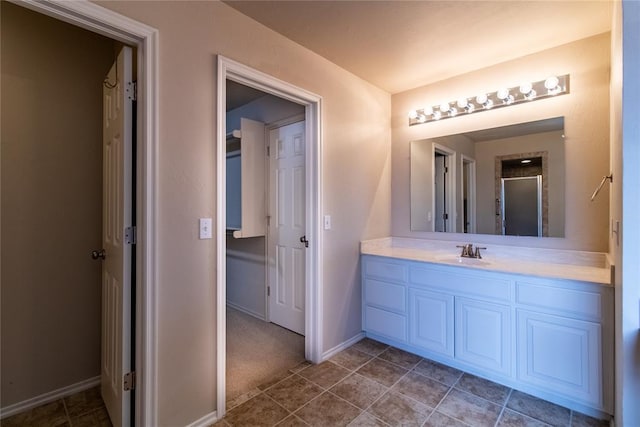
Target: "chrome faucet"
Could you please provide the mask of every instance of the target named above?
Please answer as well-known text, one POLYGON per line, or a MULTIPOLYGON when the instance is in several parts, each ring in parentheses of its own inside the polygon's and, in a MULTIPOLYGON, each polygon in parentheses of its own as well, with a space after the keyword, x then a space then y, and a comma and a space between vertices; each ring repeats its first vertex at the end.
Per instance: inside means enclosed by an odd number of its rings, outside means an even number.
POLYGON ((461 245, 455 246, 462 249, 460 256, 460 257, 473 258, 482 259, 482 257, 480 251, 488 248, 484 247, 475 247, 475 252, 474 249, 473 244, 472 245, 471 243, 460 246, 461 245))

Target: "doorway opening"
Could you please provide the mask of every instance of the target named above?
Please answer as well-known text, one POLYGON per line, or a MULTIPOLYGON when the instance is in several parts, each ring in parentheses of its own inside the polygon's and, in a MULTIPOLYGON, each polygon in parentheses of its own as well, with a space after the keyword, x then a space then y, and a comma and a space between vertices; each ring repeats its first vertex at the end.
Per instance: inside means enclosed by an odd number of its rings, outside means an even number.
POLYGON ((456 232, 456 179, 456 152, 445 146, 433 143, 433 206, 434 218, 433 223, 434 231, 439 232, 456 232))
MULTIPOLYGON (((274 297, 288 306, 290 315, 303 306, 298 315, 297 326, 284 325, 304 335, 304 359, 318 363, 321 358, 321 294, 319 289, 322 282, 321 265, 322 236, 320 230, 321 194, 320 97, 297 87, 223 57, 218 56, 218 86, 217 189, 216 256, 217 284, 217 418, 223 417, 226 411, 227 385, 227 290, 234 273, 229 256, 238 255, 231 246, 239 243, 237 239, 253 238, 253 242, 243 241, 242 245, 254 247, 254 262, 262 253, 266 258, 262 284, 264 319, 271 319, 274 309, 268 301, 274 297), (239 85, 265 94, 300 110, 292 115, 261 122, 239 115, 237 123, 241 129, 229 129, 231 117, 227 117, 227 99, 239 85), (257 128, 263 126, 261 150, 242 152, 244 129, 257 128), (286 275, 297 278, 295 282, 302 284, 303 292, 288 293, 287 282, 282 280, 286 275), (231 181, 239 165, 241 178, 236 186, 231 181), (276 194, 283 191, 291 195, 291 199, 282 199, 276 194), (244 168, 245 172, 254 172, 242 174, 242 162, 250 162, 253 167, 244 168), (280 227, 283 217, 285 222, 294 226, 286 229, 280 227), (238 146, 240 150, 240 159, 234 159, 238 146), (292 215, 288 217, 279 214, 286 211, 292 215), (287 156, 288 151, 302 155, 287 156), (275 264, 273 270, 267 266, 271 263, 275 264), (281 275, 282 270, 292 273, 281 275), (278 176, 287 178, 279 181, 278 176)), ((260 317, 260 313, 253 312, 252 317, 260 317)), ((242 286, 242 281, 234 281, 235 285, 242 286)), ((255 130, 250 133, 261 134, 255 130)))
POLYGON ((463 211, 462 232, 474 234, 476 233, 476 161, 469 157, 463 155, 461 156, 462 164, 462 201, 463 211))
POLYGON ((548 158, 546 150, 541 152, 523 153, 505 156, 497 156, 495 160, 496 168, 496 233, 504 235, 548 237, 548 192, 548 158))
MULTIPOLYGON (((156 315, 155 296, 156 256, 155 246, 156 226, 155 216, 156 190, 156 149, 158 145, 157 64, 158 47, 157 30, 89 2, 57 2, 51 1, 31 2, 12 0, 16 4, 57 20, 63 21, 137 49, 136 59, 138 74, 139 97, 137 101, 136 152, 136 175, 130 180, 136 184, 135 199, 136 209, 135 254, 137 265, 135 272, 135 296, 132 300, 136 310, 135 331, 130 341, 135 342, 135 364, 137 379, 133 381, 136 387, 133 423, 140 425, 156 425, 156 402, 157 386, 155 357, 156 353, 156 315)), ((51 398, 52 394, 45 394, 39 397, 46 400, 51 398)), ((37 403, 37 399, 29 399, 28 404, 37 403)), ((71 391, 64 387, 61 392, 67 394, 71 391)), ((85 254, 89 259, 90 252, 85 254)), ((125 380, 120 376, 119 381, 125 380)))
POLYGON ((304 173, 305 169, 304 141, 305 125, 305 107, 227 79, 226 120, 226 187, 227 215, 226 250, 227 343, 226 392, 228 402, 240 401, 242 396, 304 361, 305 308, 304 245, 299 239, 305 235, 304 173))

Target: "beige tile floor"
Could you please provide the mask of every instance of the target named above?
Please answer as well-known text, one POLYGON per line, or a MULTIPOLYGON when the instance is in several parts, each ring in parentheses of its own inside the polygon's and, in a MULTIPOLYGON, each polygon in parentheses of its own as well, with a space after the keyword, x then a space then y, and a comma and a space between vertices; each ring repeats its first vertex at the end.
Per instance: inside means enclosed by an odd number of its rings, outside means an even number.
MULTIPOLYGON (((607 426, 608 422, 600 421, 523 393, 397 349, 369 339, 365 339, 324 362, 315 366, 305 362, 251 391, 227 403, 227 416, 213 425, 217 427, 240 426, 328 426, 422 426, 426 427, 491 426, 507 427, 530 426, 553 426, 574 427, 607 426)), ((27 426, 112 427, 97 386, 96 387, 0 421, 2 427, 27 426)))
POLYGON ((29 411, 14 415, 0 421, 0 426, 5 427, 107 427, 112 427, 98 387, 95 387, 35 408, 29 411))
POLYGON ((238 426, 400 426, 498 426, 503 427, 536 426, 607 426, 608 422, 598 420, 509 388, 368 339, 364 339, 325 362, 314 366, 306 362, 287 372, 277 376, 271 381, 227 403, 227 415, 213 426, 219 427, 238 426))

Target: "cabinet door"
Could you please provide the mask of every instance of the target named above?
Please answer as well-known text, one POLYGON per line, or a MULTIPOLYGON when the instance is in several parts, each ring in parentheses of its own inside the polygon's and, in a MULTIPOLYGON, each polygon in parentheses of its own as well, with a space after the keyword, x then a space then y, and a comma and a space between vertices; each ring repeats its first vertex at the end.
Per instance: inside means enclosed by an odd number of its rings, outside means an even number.
POLYGON ((426 350, 440 353, 452 357, 454 353, 454 297, 441 293, 410 288, 409 293, 409 339, 410 343, 426 350))
POLYGON ((545 314, 518 310, 517 315, 518 339, 517 350, 518 376, 520 380, 563 395, 572 400, 578 400, 601 407, 601 365, 600 324, 545 314))
POLYGON ((456 312, 455 331, 455 357, 462 361, 506 375, 511 375, 511 324, 510 307, 456 296, 455 308, 456 312))

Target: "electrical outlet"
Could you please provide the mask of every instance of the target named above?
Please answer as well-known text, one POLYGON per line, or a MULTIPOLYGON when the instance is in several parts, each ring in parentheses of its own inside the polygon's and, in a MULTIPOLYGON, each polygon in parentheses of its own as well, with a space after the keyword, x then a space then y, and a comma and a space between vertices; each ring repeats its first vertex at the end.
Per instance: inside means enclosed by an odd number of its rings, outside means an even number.
POLYGON ((199 221, 199 239, 211 239, 212 237, 212 219, 210 218, 200 218, 199 221))

